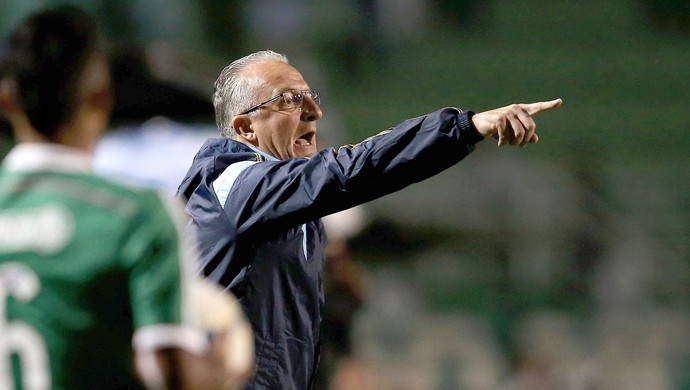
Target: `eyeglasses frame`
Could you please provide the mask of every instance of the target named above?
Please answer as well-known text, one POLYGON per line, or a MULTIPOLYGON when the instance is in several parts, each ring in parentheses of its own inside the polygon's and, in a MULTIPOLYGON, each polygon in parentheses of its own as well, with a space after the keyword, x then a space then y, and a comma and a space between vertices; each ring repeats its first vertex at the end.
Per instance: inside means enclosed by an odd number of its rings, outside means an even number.
MULTIPOLYGON (((309 94, 309 96, 312 100, 316 100, 313 97, 314 93, 318 98, 321 95, 316 91, 312 89, 308 90, 289 89, 264 101, 250 108, 239 114, 240 115, 245 115, 257 110, 263 106, 284 97, 284 93, 296 91, 299 92, 303 95, 309 94)), ((303 96, 302 105, 304 101, 304 97, 303 96)), ((315 101, 318 106, 320 104, 315 101)))

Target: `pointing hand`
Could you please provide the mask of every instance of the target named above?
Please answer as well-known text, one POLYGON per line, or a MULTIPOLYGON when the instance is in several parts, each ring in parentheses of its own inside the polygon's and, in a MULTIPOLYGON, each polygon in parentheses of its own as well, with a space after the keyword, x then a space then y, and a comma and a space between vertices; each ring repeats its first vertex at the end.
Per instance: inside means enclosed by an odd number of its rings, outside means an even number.
POLYGON ((536 143, 539 138, 535 132, 536 126, 532 116, 559 107, 562 103, 561 98, 549 101, 530 103, 513 104, 503 107, 475 114, 472 118, 472 122, 479 133, 485 137, 491 136, 498 139, 498 146, 502 146, 506 144, 524 146, 528 143, 536 143))

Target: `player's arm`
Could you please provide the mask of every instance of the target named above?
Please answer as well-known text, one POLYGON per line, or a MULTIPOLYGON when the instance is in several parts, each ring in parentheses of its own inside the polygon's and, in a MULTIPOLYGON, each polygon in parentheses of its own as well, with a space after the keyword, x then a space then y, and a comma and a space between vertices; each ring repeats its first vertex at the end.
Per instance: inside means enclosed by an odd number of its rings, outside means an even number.
POLYGON ((211 340, 203 350, 198 350, 198 346, 163 347, 150 349, 142 345, 135 344, 135 361, 137 372, 145 386, 150 389, 196 389, 211 390, 218 389, 229 390, 241 388, 254 371, 254 342, 250 326, 244 317, 237 302, 232 295, 203 280, 198 280, 192 292, 192 298, 195 304, 193 330, 202 330, 211 340))
POLYGON ((135 358, 137 373, 147 389, 233 389, 233 384, 242 383, 234 381, 232 377, 226 375, 222 366, 217 360, 204 355, 197 355, 179 348, 162 348, 152 351, 141 351, 135 353, 135 358))
POLYGON ((191 245, 179 234, 183 212, 179 204, 167 204, 167 212, 156 199, 151 199, 138 223, 134 223, 130 234, 131 240, 125 251, 133 251, 125 257, 134 258, 130 279, 130 291, 133 301, 133 312, 136 330, 132 341, 137 371, 145 384, 151 389, 230 389, 242 386, 254 369, 254 341, 250 326, 233 295, 224 291, 217 285, 193 275, 194 259, 191 245))

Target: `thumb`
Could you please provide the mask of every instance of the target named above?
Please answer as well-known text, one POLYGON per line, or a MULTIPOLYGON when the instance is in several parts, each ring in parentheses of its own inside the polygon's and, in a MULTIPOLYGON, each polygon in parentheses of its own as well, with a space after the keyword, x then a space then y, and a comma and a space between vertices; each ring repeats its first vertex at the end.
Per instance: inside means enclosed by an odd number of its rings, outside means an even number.
POLYGON ((529 115, 533 115, 559 107, 562 103, 562 99, 558 98, 558 99, 547 101, 531 103, 521 104, 520 105, 529 115))

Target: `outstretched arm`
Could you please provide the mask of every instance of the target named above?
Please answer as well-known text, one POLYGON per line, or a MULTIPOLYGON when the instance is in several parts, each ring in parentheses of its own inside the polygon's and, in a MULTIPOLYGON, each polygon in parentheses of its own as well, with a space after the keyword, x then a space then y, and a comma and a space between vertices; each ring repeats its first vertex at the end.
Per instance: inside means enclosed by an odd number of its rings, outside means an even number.
POLYGON ((536 143, 539 138, 535 132, 536 125, 532 117, 539 113, 559 107, 562 103, 561 99, 541 102, 514 104, 499 108, 475 114, 471 119, 473 124, 479 133, 485 137, 491 136, 498 139, 498 146, 502 146, 506 144, 524 146, 528 143, 536 143))

